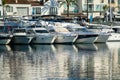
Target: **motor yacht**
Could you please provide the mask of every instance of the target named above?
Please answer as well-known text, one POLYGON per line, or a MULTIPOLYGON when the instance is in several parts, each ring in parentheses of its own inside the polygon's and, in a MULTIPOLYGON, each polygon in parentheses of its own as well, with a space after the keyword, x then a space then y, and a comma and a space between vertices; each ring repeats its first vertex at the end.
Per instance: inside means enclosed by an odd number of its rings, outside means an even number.
POLYGON ((13 37, 12 40, 12 44, 29 44, 33 38, 34 37, 34 33, 33 30, 25 28, 14 28, 12 32, 13 37))
POLYGON ((48 28, 50 29, 48 29, 51 33, 52 34, 53 34, 57 36, 54 42, 55 43, 64 43, 71 44, 75 42, 78 36, 77 34, 74 34, 67 30, 66 28, 58 26, 52 25, 48 25, 47 29, 48 28))
POLYGON ((75 43, 94 43, 97 39, 99 34, 91 31, 88 31, 87 28, 81 26, 76 24, 77 25, 72 26, 74 25, 69 26, 71 25, 66 26, 68 30, 77 34, 78 34, 78 38, 76 39, 75 43))
POLYGON ((113 22, 111 26, 111 32, 108 33, 110 33, 110 37, 108 38, 108 42, 119 42, 120 40, 120 23, 118 22, 113 22))
POLYGON ((7 33, 0 33, 0 44, 10 44, 11 40, 13 36, 11 34, 7 33))
POLYGON ((98 24, 89 24, 87 27, 89 30, 94 32, 99 33, 99 35, 95 42, 98 43, 100 42, 103 43, 107 42, 110 36, 110 33, 109 32, 111 31, 110 26, 106 25, 98 24))
POLYGON ((56 35, 54 35, 47 31, 47 29, 43 27, 38 27, 36 28, 32 28, 35 34, 35 36, 32 41, 32 43, 40 44, 38 43, 43 44, 50 44, 54 43, 55 39, 56 39, 56 35))

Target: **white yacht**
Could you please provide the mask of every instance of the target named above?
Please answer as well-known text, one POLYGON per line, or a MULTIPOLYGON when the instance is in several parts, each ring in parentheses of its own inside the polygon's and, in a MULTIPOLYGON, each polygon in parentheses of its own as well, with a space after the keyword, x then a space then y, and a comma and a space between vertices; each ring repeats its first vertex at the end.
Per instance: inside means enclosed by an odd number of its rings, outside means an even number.
POLYGON ((54 42, 55 43, 68 43, 69 44, 70 43, 71 44, 75 42, 78 36, 77 34, 74 34, 68 31, 66 28, 52 25, 48 25, 49 31, 52 33, 50 34, 55 34, 57 37, 54 42))
POLYGON ((107 42, 109 37, 110 37, 110 33, 107 33, 111 31, 110 26, 99 24, 89 24, 88 27, 89 30, 94 32, 99 33, 99 35, 95 42, 100 42, 104 43, 107 42))
POLYGON ((78 37, 76 41, 74 42, 77 43, 94 43, 98 37, 98 35, 100 34, 96 33, 86 30, 88 29, 84 27, 77 25, 79 26, 75 25, 77 26, 66 26, 69 31, 74 32, 79 35, 78 36, 78 37))
POLYGON ((7 33, 0 33, 0 44, 10 44, 11 40, 13 36, 11 34, 7 33))
POLYGON ((108 42, 119 42, 120 40, 120 22, 113 22, 111 26, 111 32, 108 33, 110 33, 110 37, 108 38, 108 42))
POLYGON ((32 43, 33 43, 40 44, 38 43, 43 44, 49 44, 54 43, 54 42, 56 38, 56 36, 47 31, 47 29, 43 27, 39 27, 35 28, 32 28, 35 33, 35 37, 33 38, 32 43))
POLYGON ((119 33, 115 33, 114 32, 110 33, 110 35, 107 41, 110 42, 116 42, 120 41, 120 34, 119 33))
POLYGON ((23 28, 14 28, 12 32, 13 35, 12 44, 29 44, 33 38, 34 36, 34 34, 32 30, 31 29, 23 28))
POLYGON ((113 30, 110 32, 109 31, 110 35, 107 41, 110 42, 119 42, 120 40, 120 33, 113 30))
POLYGON ((92 32, 93 31, 88 31, 86 27, 80 26, 80 25, 76 23, 72 23, 66 22, 68 23, 61 23, 64 25, 62 26, 68 29, 66 30, 70 30, 68 31, 73 32, 77 34, 78 36, 78 37, 75 42, 76 43, 94 43, 95 41, 98 37, 98 33, 92 32))

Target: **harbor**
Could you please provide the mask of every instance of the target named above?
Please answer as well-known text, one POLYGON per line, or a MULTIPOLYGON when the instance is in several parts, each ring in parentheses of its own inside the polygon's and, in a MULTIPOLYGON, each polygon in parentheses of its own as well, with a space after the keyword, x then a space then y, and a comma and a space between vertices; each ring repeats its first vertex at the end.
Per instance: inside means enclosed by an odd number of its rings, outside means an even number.
POLYGON ((120 0, 0 0, 0 80, 120 80, 120 23, 120 0))
POLYGON ((111 42, 113 43, 101 44, 87 44, 67 45, 62 45, 58 44, 54 45, 14 45, 10 46, 8 45, 0 45, 0 79, 3 80, 21 80, 19 79, 26 80, 104 80, 102 79, 109 80, 120 79, 119 73, 120 71, 119 65, 120 67, 119 60, 120 55, 119 57, 120 50, 119 52, 120 47, 119 42, 111 42))
MULTIPOLYGON (((119 42, 120 40, 120 27, 119 29, 120 22, 113 22, 112 25, 97 24, 85 22, 86 21, 79 23, 79 21, 75 22, 71 22, 63 21, 64 20, 58 21, 57 18, 54 22, 54 17, 52 20, 49 16, 50 21, 49 21, 46 19, 42 20, 42 19, 37 20, 27 19, 28 20, 21 19, 18 24, 18 21, 12 22, 14 21, 10 21, 2 22, 5 24, 2 24, 1 29, 0 44, 75 44, 86 43, 84 44, 90 43, 88 44, 97 43, 116 42, 119 42), (15 26, 11 26, 14 24, 16 24, 15 26), (118 25, 113 25, 116 24, 118 25), (83 24, 85 25, 82 25, 83 24)), ((76 20, 71 20, 74 21, 76 20)))

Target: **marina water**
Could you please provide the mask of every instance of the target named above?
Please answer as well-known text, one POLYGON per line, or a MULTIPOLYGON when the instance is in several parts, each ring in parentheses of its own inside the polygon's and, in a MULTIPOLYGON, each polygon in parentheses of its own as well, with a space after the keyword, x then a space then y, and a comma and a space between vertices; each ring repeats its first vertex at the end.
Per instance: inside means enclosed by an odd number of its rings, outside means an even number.
POLYGON ((119 80, 120 78, 119 73, 120 75, 120 47, 119 42, 108 42, 104 44, 99 43, 97 44, 87 44, 67 45, 58 44, 54 45, 11 45, 13 46, 7 45, 0 45, 0 80, 119 80))

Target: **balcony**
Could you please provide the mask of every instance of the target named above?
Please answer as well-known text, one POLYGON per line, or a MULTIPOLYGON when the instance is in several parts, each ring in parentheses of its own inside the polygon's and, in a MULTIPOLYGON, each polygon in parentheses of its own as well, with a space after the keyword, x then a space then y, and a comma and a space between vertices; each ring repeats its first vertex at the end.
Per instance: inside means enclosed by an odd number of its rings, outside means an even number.
POLYGON ((93 3, 93 0, 88 0, 88 3, 93 3))
POLYGON ((87 1, 88 1, 88 5, 90 2, 90 4, 94 2, 92 1, 94 0, 86 0, 85 2, 87 5, 87 1))

